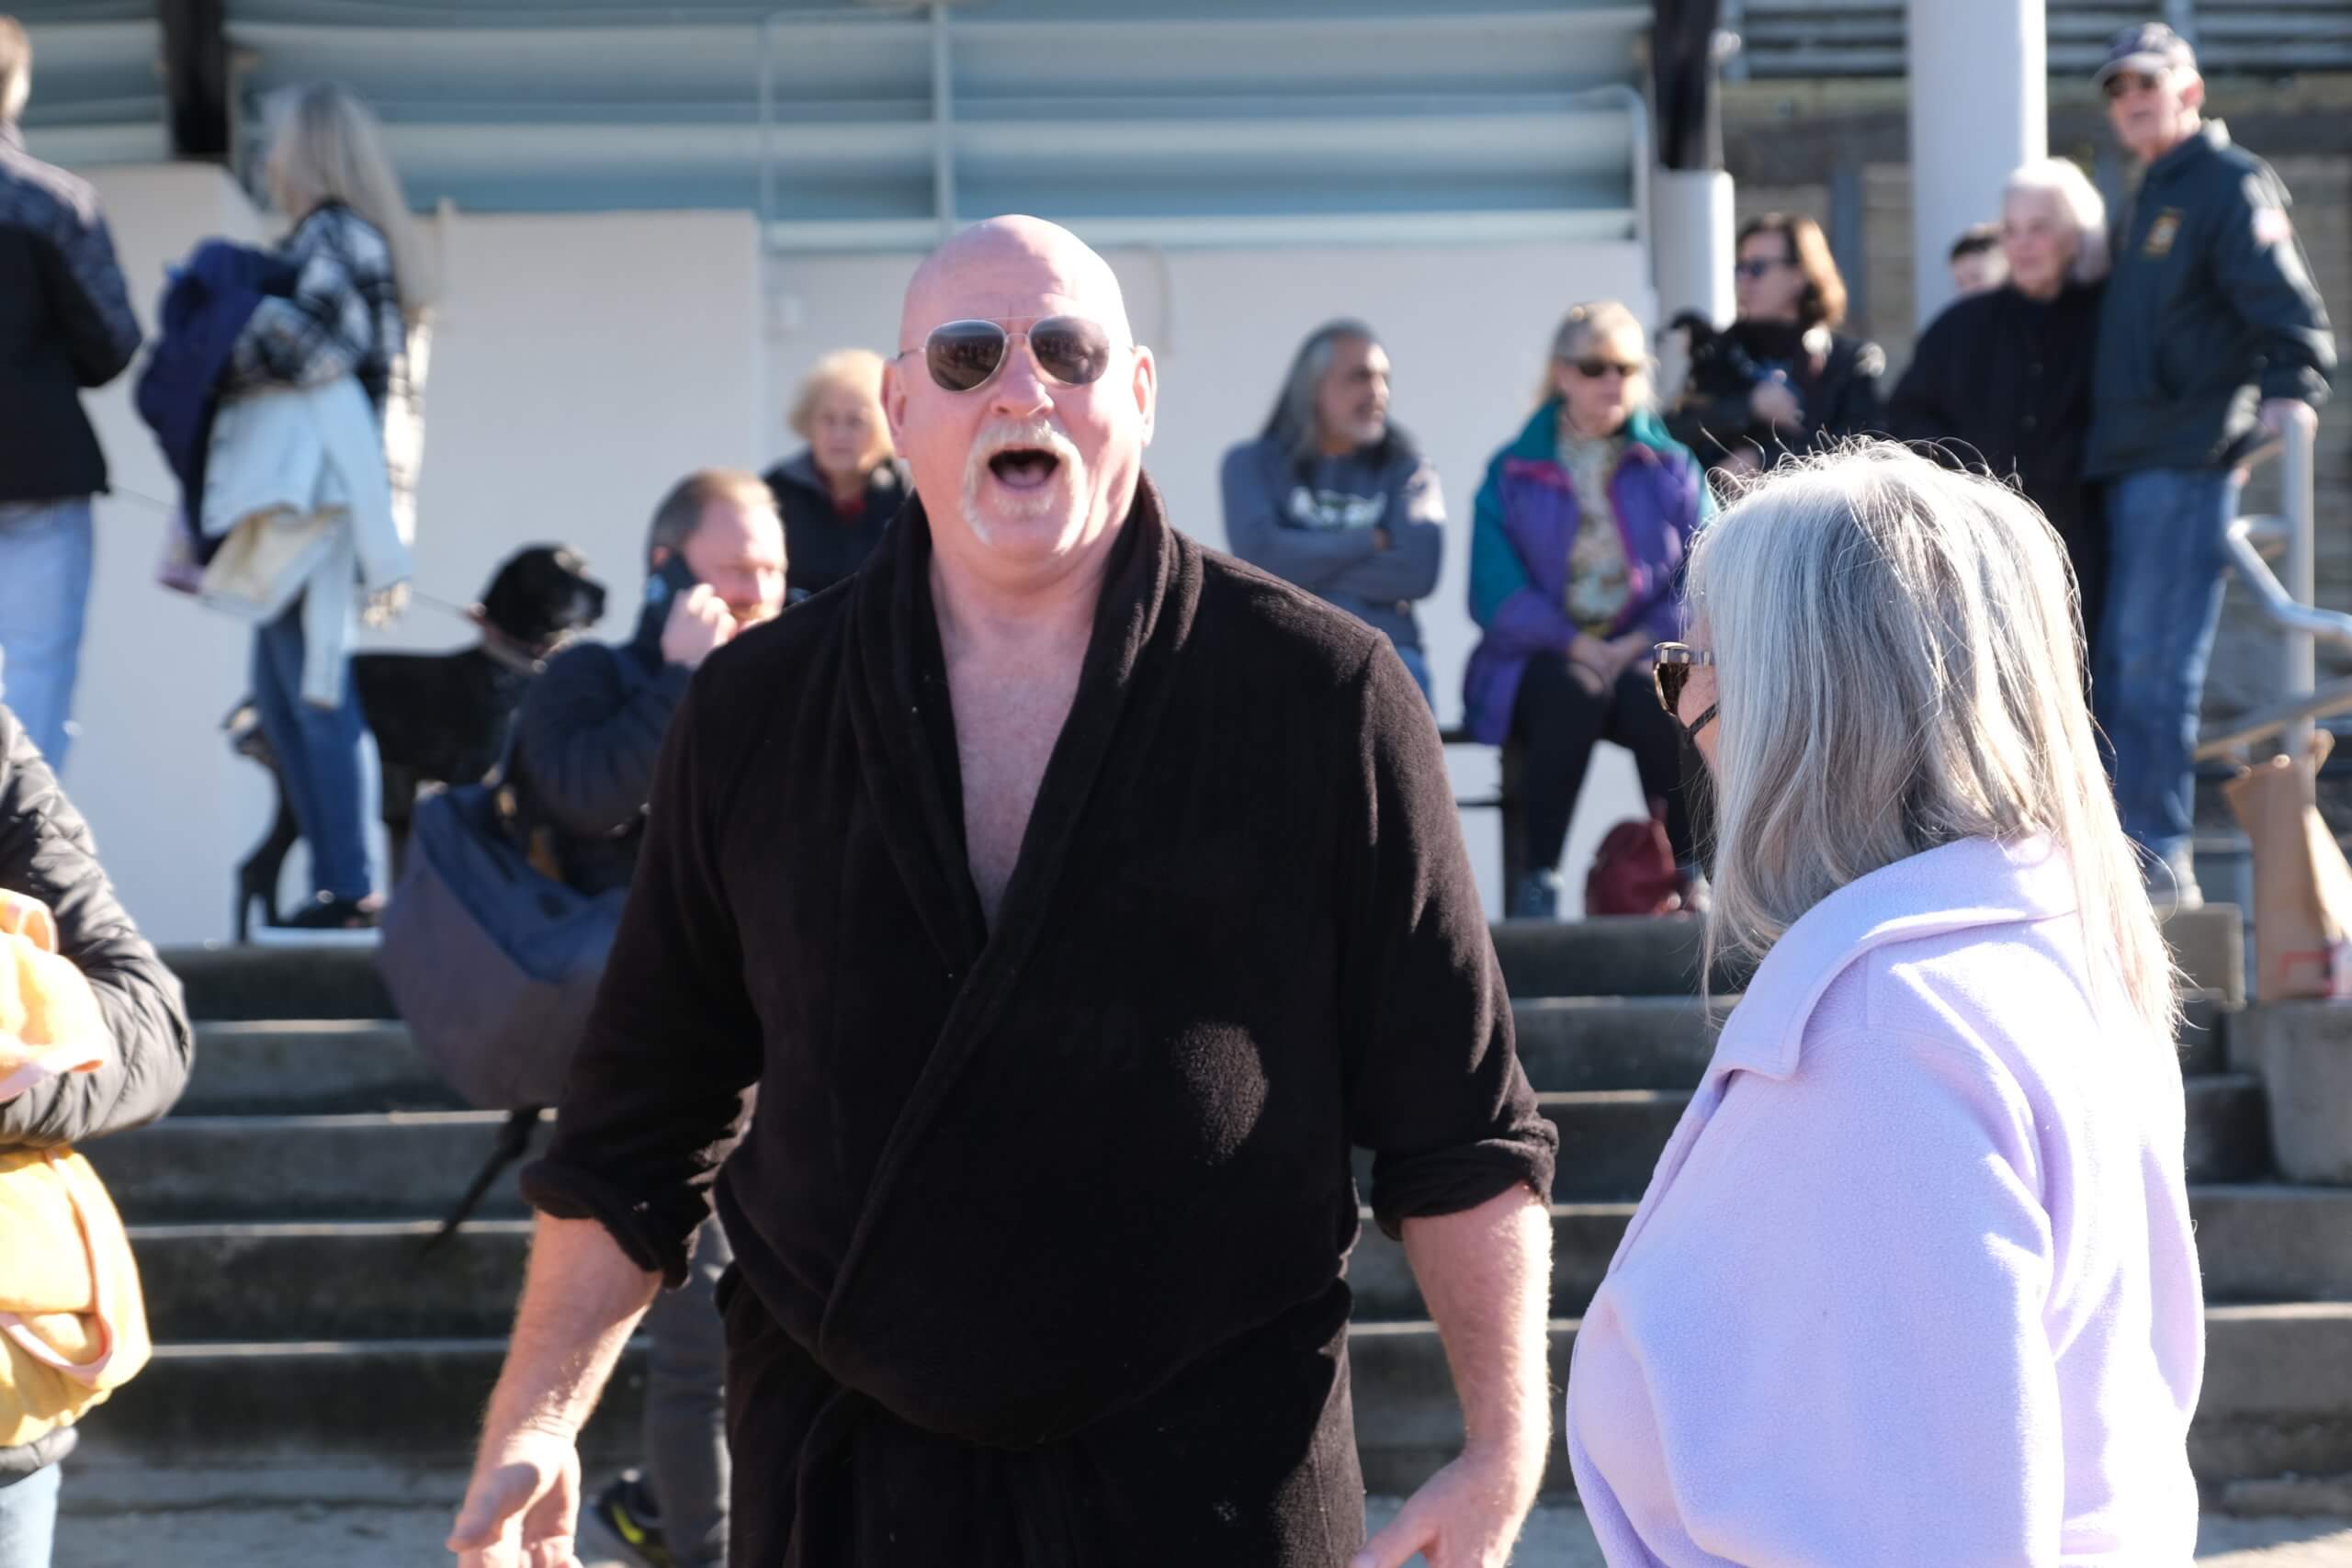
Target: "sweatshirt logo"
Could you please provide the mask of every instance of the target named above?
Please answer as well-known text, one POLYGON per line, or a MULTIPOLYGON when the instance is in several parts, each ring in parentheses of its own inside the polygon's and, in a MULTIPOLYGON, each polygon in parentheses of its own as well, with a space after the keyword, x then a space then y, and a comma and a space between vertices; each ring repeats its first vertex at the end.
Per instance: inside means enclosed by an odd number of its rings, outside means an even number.
POLYGON ((1317 490, 1302 483, 1293 490, 1286 510, 1293 525, 1317 531, 1363 528, 1380 525, 1385 514, 1388 498, 1385 492, 1364 497, 1329 490, 1317 490))
POLYGON ((2176 241, 2185 214, 2180 208, 2167 208, 2162 209, 2151 225, 2143 244, 2143 255, 2151 259, 2161 259, 2168 255, 2176 241))

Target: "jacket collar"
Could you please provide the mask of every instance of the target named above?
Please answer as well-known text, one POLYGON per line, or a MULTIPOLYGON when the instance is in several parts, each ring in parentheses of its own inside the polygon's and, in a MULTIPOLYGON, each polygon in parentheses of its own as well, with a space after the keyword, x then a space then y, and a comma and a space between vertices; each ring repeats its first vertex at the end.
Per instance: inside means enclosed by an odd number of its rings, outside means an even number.
POLYGON ((25 151, 25 145, 19 122, 13 119, 0 119, 0 149, 21 152, 25 151))
POLYGON ((1807 1021, 1821 998, 1844 972, 1878 947, 1973 929, 2023 922, 2072 913, 2078 907, 2070 863, 2046 838, 2038 836, 2009 842, 1979 838, 1954 841, 1883 867, 1832 893, 1798 919, 1766 955, 1726 1022, 1707 1073, 1710 1079, 1737 1069, 1784 1079, 1795 1072, 1807 1021))
MULTIPOLYGON (((831 485, 815 464, 813 451, 805 450, 780 465, 775 472, 776 479, 791 483, 830 499, 831 485)), ((895 460, 886 459, 868 473, 866 487, 869 497, 878 492, 896 493, 900 488, 900 477, 895 460)))
POLYGON ((2218 119, 2207 119, 2202 122, 2197 131, 2148 165, 2147 178, 2169 179, 2208 155, 2226 150, 2233 145, 2233 140, 2224 123, 2218 119))
MULTIPOLYGON (((1557 457, 1557 429, 1561 400, 1555 396, 1544 402, 1529 419, 1507 452, 1513 458, 1553 462, 1557 457)), ((1656 414, 1646 410, 1635 410, 1622 433, 1626 439, 1626 455, 1652 462, 1678 446, 1656 414)))

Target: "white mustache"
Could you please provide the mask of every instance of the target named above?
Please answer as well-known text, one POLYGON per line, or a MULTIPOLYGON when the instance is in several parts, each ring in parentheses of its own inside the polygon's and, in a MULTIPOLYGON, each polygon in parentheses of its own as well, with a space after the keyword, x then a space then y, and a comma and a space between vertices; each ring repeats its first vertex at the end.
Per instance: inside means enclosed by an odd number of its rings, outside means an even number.
POLYGON ((1046 452, 1058 460, 1057 484, 1047 486, 1021 501, 1023 514, 1041 514, 1054 507, 1060 498, 1082 496, 1087 489, 1084 458, 1073 443, 1054 423, 1041 416, 1027 418, 1003 416, 987 423, 976 434, 962 487, 962 509, 967 523, 982 543, 989 543, 990 529, 979 504, 993 457, 1009 450, 1032 449, 1046 452))

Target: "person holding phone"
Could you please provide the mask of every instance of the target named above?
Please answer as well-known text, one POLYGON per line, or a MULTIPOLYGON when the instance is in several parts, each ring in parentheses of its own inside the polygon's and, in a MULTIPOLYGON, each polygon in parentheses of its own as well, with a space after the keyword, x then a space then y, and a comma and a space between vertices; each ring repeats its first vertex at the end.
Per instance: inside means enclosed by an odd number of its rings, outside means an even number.
MULTIPOLYGON (((646 599, 635 636, 627 644, 580 643, 555 658, 529 688, 518 716, 513 774, 520 819, 535 846, 546 846, 563 882, 591 895, 628 885, 635 870, 656 760, 688 682, 707 656, 750 626, 775 617, 785 603, 786 550, 784 532, 766 483, 750 473, 704 469, 677 483, 658 507, 649 534, 646 599)), ((663 1293, 647 1319, 651 1340, 644 1431, 646 1470, 612 1482, 591 1506, 598 1524, 630 1561, 698 1568, 726 1562, 729 1468, 723 1425, 724 1337, 713 1293, 730 1256, 723 1232, 709 1223, 697 1233, 685 1287, 663 1293)))

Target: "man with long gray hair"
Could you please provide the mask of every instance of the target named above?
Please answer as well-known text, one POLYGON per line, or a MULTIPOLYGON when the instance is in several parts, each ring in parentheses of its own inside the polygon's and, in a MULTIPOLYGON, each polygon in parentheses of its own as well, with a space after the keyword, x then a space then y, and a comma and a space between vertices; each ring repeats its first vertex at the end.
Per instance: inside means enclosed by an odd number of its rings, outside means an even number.
POLYGON ((1442 558, 1443 510, 1437 475, 1408 436, 1388 418, 1390 360, 1370 326, 1344 318, 1320 326, 1301 344, 1260 438, 1232 447, 1224 460, 1222 483, 1228 547, 1235 555, 1346 610, 1387 635, 1425 695, 1435 698, 1413 604, 1434 591, 1442 558))
POLYGON ((15 17, 0 14, 0 689, 51 768, 62 768, 93 564, 91 496, 107 488, 105 458, 77 394, 111 380, 129 366, 141 340, 96 193, 86 182, 29 155, 17 125, 29 94, 33 53, 26 30, 15 17))

